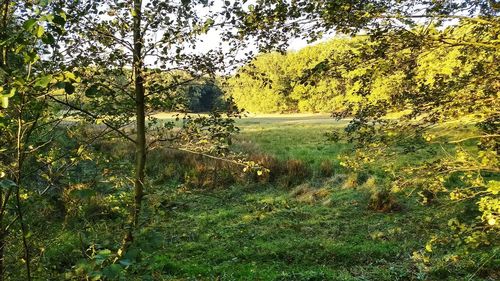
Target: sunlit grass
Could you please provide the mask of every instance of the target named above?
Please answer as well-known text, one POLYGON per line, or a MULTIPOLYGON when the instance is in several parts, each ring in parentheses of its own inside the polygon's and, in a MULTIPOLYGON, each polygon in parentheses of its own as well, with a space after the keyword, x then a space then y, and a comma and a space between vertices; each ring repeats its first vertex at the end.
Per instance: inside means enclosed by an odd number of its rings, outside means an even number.
MULTIPOLYGON (((235 138, 235 148, 248 154, 272 155, 283 165, 288 161, 301 161, 314 172, 299 181, 284 185, 278 180, 271 182, 237 181, 230 184, 206 188, 186 185, 186 175, 192 176, 196 169, 187 166, 178 155, 166 154, 160 150, 150 152, 148 166, 148 187, 142 222, 142 231, 138 233, 131 253, 134 253, 126 280, 395 280, 462 280, 479 266, 468 263, 459 266, 439 265, 434 272, 421 272, 411 258, 412 252, 421 250, 432 234, 442 230, 451 214, 458 216, 467 208, 436 204, 431 207, 420 205, 418 196, 408 196, 404 193, 395 196, 400 209, 392 212, 377 212, 369 207, 370 197, 380 184, 377 180, 385 174, 376 174, 376 167, 366 175, 340 167, 338 156, 352 148, 348 142, 329 142, 324 133, 344 128, 348 120, 337 121, 326 115, 267 115, 250 117, 236 121, 242 132, 235 138), (321 162, 331 160, 334 170, 331 176, 325 177, 318 173, 321 162)), ((93 222, 92 236, 78 235, 80 221, 76 219, 60 232, 61 241, 47 253, 47 261, 63 268, 82 260, 80 251, 74 248, 99 242, 95 247, 116 250, 120 243, 120 219, 93 222)), ((419 163, 440 157, 443 149, 453 151, 454 145, 441 145, 429 143, 429 151, 418 156, 409 154, 398 160, 402 163, 419 163)), ((471 127, 464 128, 451 123, 445 128, 435 129, 437 133, 445 133, 447 138, 461 138, 470 134, 471 127)), ((103 148, 119 157, 130 157, 130 147, 108 144, 103 148)), ((204 160, 191 156, 195 164, 206 165, 201 174, 209 170, 214 163, 196 162, 204 160)), ((494 270, 493 261, 482 268, 494 270)), ((473 148, 474 140, 465 143, 473 148)))

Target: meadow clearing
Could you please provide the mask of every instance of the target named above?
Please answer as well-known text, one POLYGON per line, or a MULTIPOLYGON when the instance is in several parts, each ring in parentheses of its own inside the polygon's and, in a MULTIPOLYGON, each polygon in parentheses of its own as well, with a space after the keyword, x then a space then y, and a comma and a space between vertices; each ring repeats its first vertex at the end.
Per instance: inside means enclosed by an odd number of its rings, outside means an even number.
MULTIPOLYGON (((236 121, 241 131, 234 143, 237 149, 247 153, 271 169, 271 175, 263 179, 255 178, 240 180, 232 178, 222 170, 235 170, 229 165, 210 160, 201 164, 202 158, 186 159, 189 155, 169 155, 154 153, 147 173, 155 178, 147 204, 146 216, 150 217, 138 238, 141 260, 136 268, 137 272, 149 272, 152 280, 491 280, 498 268, 498 259, 491 259, 487 253, 477 258, 485 260, 480 271, 474 264, 465 261, 453 267, 444 264, 436 265, 429 271, 419 267, 412 257, 422 249, 429 237, 442 230, 446 225, 448 216, 461 208, 454 206, 440 205, 439 199, 432 208, 420 204, 420 198, 406 190, 390 198, 380 198, 378 183, 383 174, 375 168, 372 173, 355 173, 339 165, 338 155, 351 149, 351 144, 327 142, 325 134, 328 130, 342 129, 348 121, 337 121, 326 115, 272 115, 252 116, 236 121), (379 210, 371 204, 388 199, 389 209, 379 210)), ((129 258, 134 259, 134 249, 129 258)))

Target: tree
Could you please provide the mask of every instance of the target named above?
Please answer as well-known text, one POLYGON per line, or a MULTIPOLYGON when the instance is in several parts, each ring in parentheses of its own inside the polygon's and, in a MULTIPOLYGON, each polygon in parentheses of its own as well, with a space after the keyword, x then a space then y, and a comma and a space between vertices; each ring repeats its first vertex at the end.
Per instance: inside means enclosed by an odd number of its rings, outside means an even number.
POLYGON ((41 167, 53 164, 45 162, 39 151, 53 148, 49 137, 62 119, 49 109, 50 105, 47 97, 49 90, 49 85, 57 84, 59 89, 63 91, 71 89, 74 81, 74 76, 64 71, 54 71, 43 68, 40 58, 47 46, 54 43, 54 36, 62 33, 61 25, 65 22, 65 13, 60 10, 47 10, 45 5, 36 5, 37 9, 35 14, 31 9, 34 3, 3 1, 1 6, 0 39, 0 96, 1 100, 0 117, 0 149, 2 156, 0 163, 0 280, 4 280, 6 269, 6 253, 8 238, 15 229, 15 223, 19 223, 20 238, 23 251, 22 258, 26 271, 26 280, 31 280, 32 276, 31 259, 32 246, 29 240, 30 231, 24 203, 29 197, 28 193, 37 189, 28 183, 34 173, 40 172, 41 167))
POLYGON ((229 94, 234 98, 237 105, 250 111, 267 113, 278 112, 333 112, 342 109, 342 102, 350 89, 346 73, 332 73, 328 75, 323 75, 325 68, 330 67, 334 64, 341 65, 348 61, 344 58, 349 57, 349 52, 356 52, 360 45, 367 43, 367 38, 357 37, 350 39, 346 38, 334 39, 327 42, 308 47, 296 52, 289 52, 285 54, 274 53, 260 55, 251 62, 240 69, 237 74, 232 76, 229 80, 229 94), (317 79, 307 79, 317 74, 317 79))
MULTIPOLYGON (((196 81, 209 79, 225 62, 221 52, 210 51, 203 55, 189 52, 198 39, 216 24, 210 16, 217 14, 199 15, 198 7, 208 7, 214 4, 203 1, 153 1, 146 3, 136 1, 52 1, 2 2, 2 27, 0 40, 2 92, 1 130, 2 158, 0 175, 2 189, 0 210, 2 254, 8 230, 17 222, 21 223, 27 279, 31 279, 29 232, 23 218, 21 203, 33 194, 41 196, 52 190, 52 183, 41 190, 25 188, 28 183, 33 184, 33 174, 40 172, 48 181, 55 180, 57 176, 44 171, 56 166, 60 174, 75 164, 74 159, 85 152, 86 144, 111 133, 135 144, 134 196, 128 229, 114 263, 124 254, 132 241, 134 228, 138 225, 146 181, 144 172, 147 151, 165 143, 172 148, 232 162, 244 166, 248 166, 237 159, 229 159, 227 142, 236 130, 232 117, 238 116, 237 108, 230 105, 224 114, 217 109, 210 117, 185 118, 183 131, 174 131, 172 121, 161 124, 149 115, 158 110, 175 108, 185 100, 172 98, 171 94, 196 81), (107 127, 79 145, 77 150, 69 154, 51 141, 66 129, 72 130, 78 126, 58 126, 67 116, 75 116, 81 120, 107 127), (14 195, 16 214, 10 214, 11 195, 14 195), (171 76, 170 81, 164 81, 159 73, 171 76), (7 221, 4 216, 8 213, 13 221, 7 221), (130 128, 130 123, 135 123, 135 129, 130 128), (220 158, 211 154, 225 155, 220 158), (10 143, 18 143, 13 148, 10 143), (161 38, 156 40, 158 32, 161 38)), ((205 100, 215 90, 206 88, 205 100)), ((4 273, 4 260, 2 255, 0 268, 4 273)), ((30 210, 35 210, 35 204, 30 204, 30 210)))
MULTIPOLYGON (((118 258, 124 254, 133 240, 133 230, 138 226, 146 182, 145 169, 147 151, 162 143, 168 147, 196 153, 223 153, 227 158, 227 144, 230 140, 230 135, 237 130, 232 121, 224 118, 237 116, 238 112, 233 106, 226 113, 216 112, 209 117, 185 118, 183 131, 175 131, 171 122, 160 124, 152 115, 155 111, 179 108, 183 100, 171 95, 198 80, 212 78, 217 70, 225 68, 227 61, 222 50, 208 51, 201 55, 191 51, 199 41, 199 37, 218 25, 214 20, 221 12, 200 13, 199 9, 210 9, 215 3, 204 1, 135 1, 80 1, 76 2, 54 1, 51 6, 66 9, 68 14, 77 15, 66 23, 67 34, 63 38, 62 48, 55 50, 53 56, 61 66, 70 69, 76 76, 81 78, 80 90, 71 96, 67 93, 51 96, 52 101, 72 110, 80 118, 107 126, 117 134, 135 145, 134 186, 134 200, 128 229, 123 242, 123 246, 118 252, 118 258), (129 127, 133 122, 134 130, 129 127)), ((226 3, 224 12, 231 12, 226 3)))

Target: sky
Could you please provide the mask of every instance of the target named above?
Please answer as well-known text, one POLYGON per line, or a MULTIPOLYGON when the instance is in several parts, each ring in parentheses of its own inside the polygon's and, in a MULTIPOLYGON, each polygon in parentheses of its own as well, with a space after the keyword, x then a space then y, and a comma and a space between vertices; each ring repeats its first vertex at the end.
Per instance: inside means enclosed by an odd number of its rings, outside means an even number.
MULTIPOLYGON (((225 45, 220 35, 220 30, 212 29, 206 34, 199 36, 200 43, 195 48, 188 52, 192 53, 203 54, 208 52, 211 50, 217 50, 222 46, 223 50, 227 50, 230 48, 227 46, 223 46, 225 45)), ((305 39, 301 38, 292 38, 289 42, 288 51, 297 51, 307 46, 316 44, 331 39, 334 35, 328 35, 322 39, 316 42, 310 43, 305 39)), ((197 13, 202 17, 206 15, 212 11, 222 11, 225 1, 221 0, 213 0, 213 5, 210 9, 204 8, 199 7, 197 13)), ((249 46, 246 50, 241 50, 241 54, 242 54, 250 50, 256 53, 257 49, 256 44, 252 46, 252 43, 250 42, 249 46)), ((145 59, 146 64, 153 65, 154 60, 153 56, 145 59)), ((252 4, 255 4, 255 0, 249 0, 243 5, 247 7, 252 4)), ((145 0, 143 5, 145 5, 151 0, 145 0)), ((161 34, 156 34, 157 39, 161 37, 161 34)), ((231 0, 231 2, 238 1, 242 1, 240 0, 231 0)))
MULTIPOLYGON (((187 51, 190 53, 203 54, 208 52, 211 50, 217 50, 222 46, 222 50, 227 50, 230 48, 221 40, 220 31, 213 29, 206 34, 199 37, 200 43, 193 49, 187 51)), ((319 42, 326 41, 334 37, 334 34, 326 35, 324 38, 316 42, 308 43, 306 39, 296 38, 290 40, 288 50, 291 51, 297 51, 309 45, 317 44, 319 42)), ((213 0, 213 4, 210 9, 199 6, 197 9, 197 14, 202 18, 207 15, 212 11, 222 11, 224 6, 224 0, 213 0)), ((255 52, 257 49, 255 45, 253 47, 250 41, 250 47, 241 51, 242 54, 250 50, 255 52)), ((249 0, 243 5, 248 7, 250 5, 255 3, 255 0, 249 0)), ((154 60, 153 58, 147 58, 146 63, 151 65, 154 60)), ((152 0, 145 0, 143 4, 146 5, 152 0)), ((157 39, 161 37, 161 34, 156 34, 157 39)), ((242 0, 230 0, 230 2, 240 1, 242 0)), ((453 23, 448 22, 443 27, 453 23)), ((417 6, 416 9, 423 8, 417 6)), ((424 18, 421 22, 425 22, 424 18)))

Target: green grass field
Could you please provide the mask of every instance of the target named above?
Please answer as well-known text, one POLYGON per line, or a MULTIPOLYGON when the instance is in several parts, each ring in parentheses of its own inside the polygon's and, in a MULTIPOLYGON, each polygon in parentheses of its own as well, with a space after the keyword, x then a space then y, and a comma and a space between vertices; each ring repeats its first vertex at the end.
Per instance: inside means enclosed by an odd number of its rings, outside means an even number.
POLYGON ((327 160, 338 161, 337 156, 345 150, 350 148, 350 145, 343 143, 336 143, 327 141, 326 133, 343 128, 349 121, 337 121, 326 115, 303 115, 266 115, 263 117, 251 117, 240 120, 237 124, 241 129, 241 134, 238 138, 237 144, 248 150, 258 151, 276 156, 279 160, 296 159, 304 161, 308 164, 317 167, 322 161, 327 160))
MULTIPOLYGON (((421 250, 432 233, 439 230, 442 225, 446 225, 446 216, 454 210, 441 207, 433 209, 420 205, 416 197, 398 196, 401 211, 386 213, 376 212, 367 208, 371 193, 375 187, 373 182, 345 188, 345 179, 331 179, 311 179, 302 184, 303 194, 294 187, 285 188, 271 184, 234 185, 210 190, 197 190, 173 189, 163 193, 165 202, 172 202, 150 232, 144 234, 144 240, 159 239, 162 250, 155 248, 149 253, 155 267, 148 270, 164 279, 195 280, 468 280, 483 280, 472 274, 479 265, 467 264, 462 267, 436 267, 433 272, 425 272, 416 268, 411 258, 412 252, 421 250)), ((243 151, 273 155, 281 161, 296 159, 304 161, 314 171, 325 159, 338 163, 337 156, 350 148, 350 144, 327 142, 325 134, 330 130, 342 128, 348 121, 336 121, 325 115, 300 115, 286 116, 268 115, 241 119, 238 124, 242 131, 236 142, 236 146, 243 151)))
MULTIPOLYGON (((491 259, 487 250, 475 258, 483 263, 465 261, 452 265, 448 264, 433 265, 429 270, 418 267, 412 259, 413 253, 423 249, 430 236, 446 227, 449 216, 464 208, 436 204, 431 208, 420 204, 418 196, 408 196, 404 192, 395 197, 398 208, 391 212, 378 212, 369 208, 370 197, 378 187, 371 174, 361 180, 359 175, 338 166, 338 155, 350 149, 351 144, 327 142, 325 132, 344 127, 348 121, 336 121, 325 115, 302 115, 284 116, 268 115, 242 119, 237 122, 242 131, 235 141, 236 148, 247 153, 271 155, 281 162, 300 159, 313 173, 293 185, 283 185, 278 182, 239 182, 208 188, 198 188, 184 184, 178 171, 170 166, 173 161, 158 154, 152 155, 150 161, 156 170, 149 172, 158 178, 169 171, 164 177, 175 180, 155 181, 149 190, 145 205, 143 230, 136 238, 137 242, 127 256, 132 265, 121 275, 123 280, 380 280, 494 280, 498 270, 498 258, 491 259), (327 177, 320 177, 318 170, 324 160, 333 161, 334 173, 327 177)), ((73 250, 81 243, 81 238, 69 226, 53 245, 61 245, 51 255, 64 265, 78 262, 78 252, 73 250)), ((102 241, 99 248, 116 248, 119 242, 120 225, 93 223, 93 233, 100 233, 99 237, 85 237, 89 241, 102 241)), ((59 264, 52 259, 50 264, 59 264)), ((446 252, 435 252, 442 255, 446 252)))

